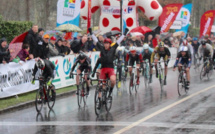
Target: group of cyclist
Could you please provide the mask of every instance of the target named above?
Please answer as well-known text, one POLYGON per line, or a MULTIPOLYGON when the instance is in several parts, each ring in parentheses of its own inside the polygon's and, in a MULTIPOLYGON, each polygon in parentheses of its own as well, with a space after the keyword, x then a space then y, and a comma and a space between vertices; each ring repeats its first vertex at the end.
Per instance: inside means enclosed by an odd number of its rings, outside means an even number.
MULTIPOLYGON (((149 64, 150 71, 149 83, 152 83, 153 67, 155 67, 155 75, 158 79, 158 73, 157 64, 162 58, 164 63, 164 85, 168 84, 166 81, 168 70, 168 64, 171 58, 171 54, 168 46, 161 41, 158 44, 153 50, 148 44, 144 44, 141 50, 140 50, 134 45, 132 41, 128 41, 129 48, 121 46, 120 45, 121 42, 128 33, 128 29, 119 37, 118 37, 116 42, 112 42, 111 38, 107 38, 101 43, 93 33, 91 28, 88 28, 89 32, 94 42, 96 47, 100 50, 100 57, 97 61, 95 65, 94 69, 92 69, 91 64, 91 59, 84 52, 80 52, 80 53, 71 69, 70 77, 73 78, 75 68, 79 64, 77 71, 77 75, 76 80, 77 89, 79 89, 79 76, 82 72, 86 73, 84 77, 87 82, 87 90, 86 95, 89 95, 90 87, 90 76, 95 77, 96 71, 100 72, 96 75, 100 79, 104 79, 109 78, 111 83, 110 88, 108 95, 108 99, 112 100, 112 92, 116 83, 116 76, 114 68, 116 64, 119 75, 119 86, 121 86, 121 81, 122 67, 118 65, 124 65, 124 69, 125 73, 131 75, 133 66, 136 66, 137 72, 137 79, 136 84, 139 85, 140 83, 140 72, 146 70, 141 70, 143 67, 143 63, 148 62, 149 64)), ((202 57, 204 61, 209 57, 211 63, 214 63, 215 56, 213 50, 213 48, 206 40, 198 41, 198 38, 194 38, 191 44, 185 38, 182 42, 179 47, 175 63, 173 69, 175 71, 177 66, 180 72, 182 66, 186 65, 187 80, 187 84, 186 88, 189 89, 190 81, 190 69, 193 58, 195 63, 196 62, 193 56, 197 55, 201 61, 202 57)), ((47 79, 47 85, 50 86, 51 82, 54 78, 55 74, 55 69, 53 64, 49 60, 43 59, 36 59, 36 63, 34 68, 32 84, 36 83, 35 82, 35 75, 38 69, 44 70, 42 75, 47 79)), ((75 93, 78 94, 78 92, 75 93)))

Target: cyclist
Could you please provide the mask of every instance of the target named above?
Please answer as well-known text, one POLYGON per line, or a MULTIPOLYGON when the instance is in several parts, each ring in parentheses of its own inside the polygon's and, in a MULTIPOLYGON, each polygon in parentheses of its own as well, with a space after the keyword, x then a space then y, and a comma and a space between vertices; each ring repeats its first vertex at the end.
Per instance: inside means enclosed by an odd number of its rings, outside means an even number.
MULTIPOLYGON (((180 47, 185 46, 189 47, 188 48, 188 50, 190 53, 192 57, 193 55, 194 54, 192 45, 189 43, 188 42, 186 39, 184 40, 183 41, 180 46, 179 49, 180 51, 180 47)), ((179 51, 178 50, 178 52, 179 52, 179 51)))
MULTIPOLYGON (((140 70, 140 65, 142 62, 142 53, 141 55, 138 51, 137 53, 137 48, 134 46, 132 46, 131 48, 130 46, 129 53, 127 53, 126 58, 126 74, 128 70, 129 71, 131 77, 132 72, 132 68, 134 65, 134 64, 136 60, 137 75, 137 79, 136 84, 139 85, 140 81, 139 82, 140 70), (127 66, 128 65, 131 67, 127 68, 127 66)), ((133 84, 134 83, 131 83, 131 87, 133 84)))
MULTIPOLYGON (((116 76, 114 72, 114 64, 113 62, 115 58, 115 52, 120 43, 124 38, 124 34, 125 36, 126 35, 128 31, 127 27, 123 35, 116 41, 115 46, 114 44, 111 48, 111 43, 112 43, 111 39, 107 38, 104 41, 104 46, 100 43, 94 34, 92 34, 92 30, 93 29, 89 28, 89 32, 92 36, 93 41, 96 42, 96 45, 99 49, 101 53, 101 68, 100 79, 106 79, 106 75, 109 79, 110 77, 111 85, 111 86, 108 97, 111 101, 112 100, 112 96, 111 95, 116 82, 116 76)), ((99 97, 101 97, 101 94, 99 94, 99 97)))
POLYGON ((37 58, 35 59, 36 63, 33 70, 32 79, 31 83, 34 84, 35 84, 35 76, 39 68, 40 69, 42 70, 42 74, 43 78, 47 81, 47 87, 48 85, 50 89, 51 88, 54 92, 53 98, 54 96, 55 98, 56 94, 54 89, 54 85, 52 84, 52 80, 54 79, 56 72, 55 67, 51 61, 44 59, 37 58))
POLYGON ((118 86, 120 89, 121 85, 121 81, 122 75, 121 77, 122 73, 122 66, 124 65, 125 59, 124 61, 125 57, 124 59, 125 55, 126 52, 124 51, 126 51, 124 46, 120 47, 121 46, 117 47, 116 54, 115 53, 116 57, 116 61, 117 71, 119 74, 119 79, 118 86))
MULTIPOLYGON (((77 89, 78 89, 80 88, 79 87, 79 79, 80 75, 83 71, 87 74, 84 77, 87 82, 87 90, 86 95, 90 95, 89 94, 90 87, 89 89, 90 81, 91 65, 91 60, 85 53, 81 52, 80 53, 78 57, 77 57, 76 61, 73 66, 70 73, 70 78, 73 78, 73 72, 75 68, 78 65, 76 64, 80 64, 77 70, 77 74, 76 79, 77 89)), ((78 94, 78 90, 77 91, 76 92, 77 96, 78 94)))
POLYGON ((188 47, 186 46, 184 46, 180 48, 180 51, 177 56, 176 61, 174 65, 173 71, 175 71, 177 66, 178 66, 179 73, 181 71, 181 67, 185 64, 187 65, 186 70, 187 81, 186 85, 186 89, 189 89, 190 81, 190 75, 191 59, 191 55, 188 50, 188 47))
POLYGON ((197 60, 196 62, 197 59, 195 58, 199 57, 198 53, 198 49, 200 45, 199 41, 198 43, 198 39, 199 38, 195 37, 193 39, 192 45, 194 52, 194 56, 195 56, 194 60, 194 64, 196 64, 197 60))
POLYGON ((143 49, 141 53, 143 57, 142 60, 143 58, 143 62, 146 60, 148 60, 150 65, 150 76, 149 83, 152 83, 152 70, 151 61, 150 63, 151 56, 154 50, 150 47, 149 46, 148 44, 144 44, 143 47, 143 49))
POLYGON ((151 56, 151 64, 153 64, 154 63, 156 71, 156 78, 158 78, 157 62, 160 61, 160 60, 162 57, 164 61, 165 71, 164 85, 166 85, 166 80, 168 68, 168 64, 171 54, 169 50, 168 46, 167 46, 162 42, 160 42, 158 46, 156 46, 151 56))
MULTIPOLYGON (((213 50, 212 46, 208 43, 207 42, 207 41, 203 39, 201 42, 201 44, 198 49, 198 53, 200 57, 200 61, 201 60, 203 56, 203 61, 204 63, 207 59, 208 57, 209 59, 210 65, 213 65, 211 64, 212 62, 213 50)), ((207 73, 205 71, 205 74, 203 76, 207 73)))

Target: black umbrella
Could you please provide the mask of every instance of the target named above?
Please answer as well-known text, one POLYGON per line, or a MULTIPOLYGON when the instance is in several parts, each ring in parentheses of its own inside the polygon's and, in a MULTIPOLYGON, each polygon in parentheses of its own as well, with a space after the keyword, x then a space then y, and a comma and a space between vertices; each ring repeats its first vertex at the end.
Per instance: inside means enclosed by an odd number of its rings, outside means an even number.
POLYGON ((115 31, 111 31, 104 34, 107 38, 111 38, 109 37, 114 36, 120 34, 121 34, 121 32, 114 30, 115 31))

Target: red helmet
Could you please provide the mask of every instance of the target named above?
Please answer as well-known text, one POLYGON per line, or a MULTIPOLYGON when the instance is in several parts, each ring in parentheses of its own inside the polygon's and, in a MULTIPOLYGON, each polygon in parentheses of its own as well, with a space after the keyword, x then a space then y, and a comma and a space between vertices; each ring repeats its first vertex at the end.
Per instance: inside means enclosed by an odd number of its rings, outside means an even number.
POLYGON ((112 43, 111 39, 107 38, 105 38, 104 43, 110 43, 111 44, 112 43))
POLYGON ((53 36, 49 39, 52 40, 56 41, 56 38, 53 36))

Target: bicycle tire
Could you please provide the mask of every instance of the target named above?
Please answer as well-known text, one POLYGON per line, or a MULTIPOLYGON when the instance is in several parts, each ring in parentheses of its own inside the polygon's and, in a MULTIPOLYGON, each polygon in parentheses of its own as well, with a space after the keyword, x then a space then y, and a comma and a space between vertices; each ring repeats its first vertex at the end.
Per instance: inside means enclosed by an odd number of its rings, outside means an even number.
POLYGON ((108 94, 109 90, 107 88, 107 91, 103 91, 103 95, 105 96, 105 101, 104 99, 105 103, 105 107, 107 112, 109 112, 111 110, 112 104, 112 100, 109 100, 108 98, 108 94))
POLYGON ((99 88, 98 85, 95 91, 94 100, 94 106, 95 114, 98 116, 100 113, 102 107, 101 98, 100 100, 98 96, 99 94, 99 88), (100 105, 100 109, 97 108, 98 105, 100 105))
POLYGON ((145 72, 144 75, 144 80, 146 89, 149 85, 149 73, 150 75, 149 70, 148 63, 146 67, 146 68, 144 72, 145 72))
POLYGON ((133 72, 130 78, 129 86, 129 90, 130 94, 131 94, 134 87, 134 75, 133 72), (131 83, 132 81, 133 85, 131 83))
POLYGON ((52 109, 53 108, 55 104, 56 96, 55 88, 51 89, 49 88, 47 92, 48 104, 49 109, 52 109))
POLYGON ((207 74, 208 79, 210 79, 211 75, 212 77, 213 71, 213 66, 212 66, 208 68, 209 70, 209 72, 207 74))
MULTIPOLYGON (((136 84, 136 82, 137 81, 133 81, 133 83, 135 83, 134 87, 135 89, 135 93, 137 93, 138 88, 139 90, 139 85, 136 84)), ((137 76, 135 76, 136 79, 134 80, 137 80, 137 76)))
POLYGON ((42 89, 38 89, 36 94, 35 103, 36 110, 39 114, 42 109, 43 105, 44 102, 42 89))
POLYGON ((178 92, 179 96, 181 96, 187 93, 187 90, 185 88, 186 81, 183 77, 183 73, 180 73, 178 79, 177 88, 178 86, 178 92), (181 84, 180 86, 180 82, 181 80, 181 84), (183 93, 184 90, 185 93, 183 93))
POLYGON ((163 91, 164 81, 162 77, 163 77, 163 72, 162 74, 163 70, 161 69, 160 68, 159 75, 159 81, 160 83, 161 91, 163 91))
POLYGON ((200 73, 200 80, 204 80, 202 79, 206 76, 203 76, 203 75, 205 71, 205 65, 203 65, 203 66, 200 73))

